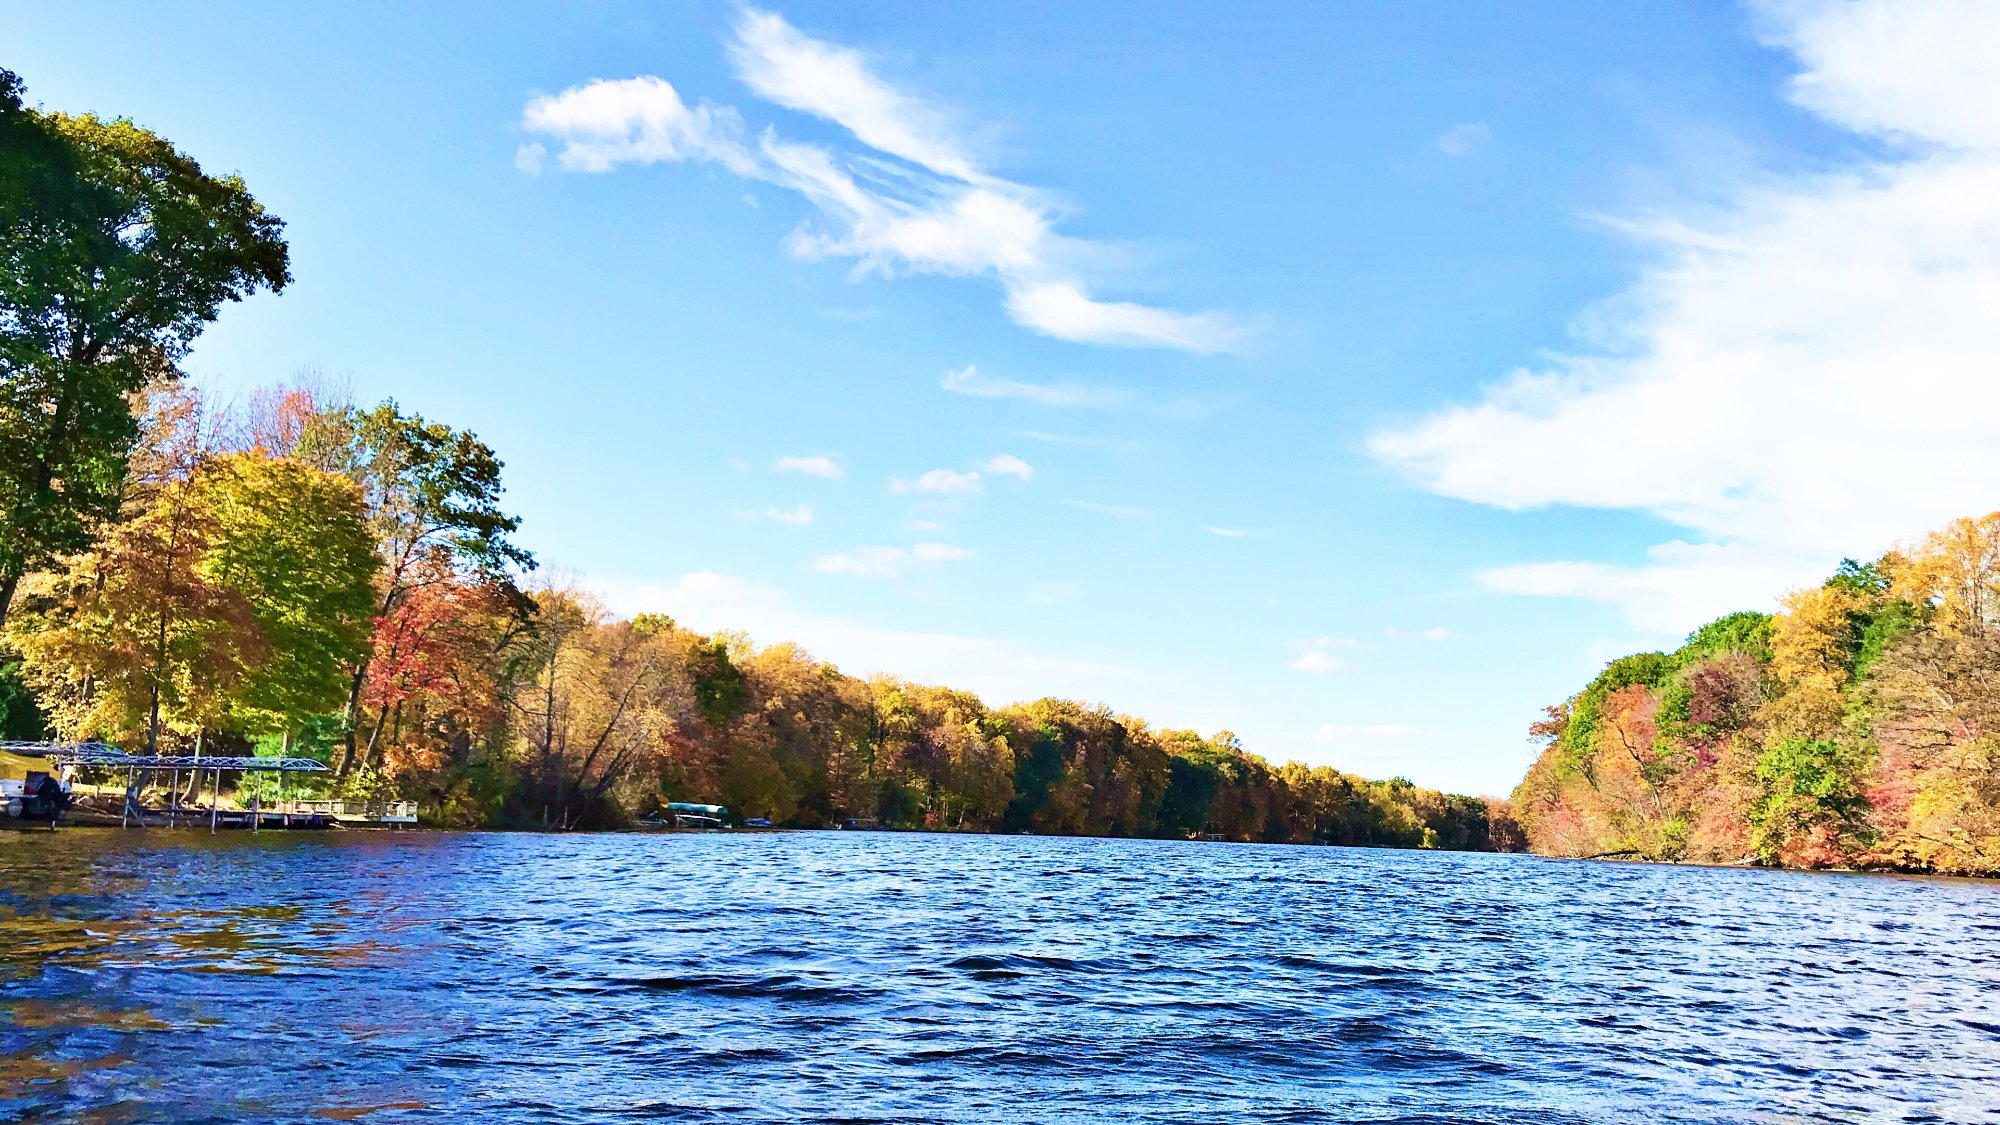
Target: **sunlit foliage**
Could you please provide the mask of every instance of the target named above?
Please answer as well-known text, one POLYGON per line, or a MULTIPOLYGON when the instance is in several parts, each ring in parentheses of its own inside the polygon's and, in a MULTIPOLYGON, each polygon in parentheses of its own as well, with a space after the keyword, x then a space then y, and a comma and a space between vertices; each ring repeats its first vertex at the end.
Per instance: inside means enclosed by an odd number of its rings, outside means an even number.
POLYGON ((1530 729, 1546 749, 1513 796, 1512 805, 1534 850, 1557 855, 1629 855, 1655 859, 1818 867, 1879 867, 1967 874, 2000 874, 2000 684, 2000 513, 1956 522, 1912 547, 1865 564, 1847 560, 1825 583, 1787 594, 1780 615, 1734 614, 1697 631, 1680 651, 1624 658, 1530 729))

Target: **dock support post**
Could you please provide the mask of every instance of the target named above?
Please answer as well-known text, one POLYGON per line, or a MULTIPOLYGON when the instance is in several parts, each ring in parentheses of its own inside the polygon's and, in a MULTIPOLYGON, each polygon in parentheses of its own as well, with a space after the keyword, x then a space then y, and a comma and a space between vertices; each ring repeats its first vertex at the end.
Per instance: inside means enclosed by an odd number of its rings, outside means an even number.
POLYGON ((217 830, 219 811, 219 790, 221 769, 217 768, 213 772, 213 781, 211 805, 211 833, 214 834, 217 830))
POLYGON ((134 799, 133 791, 136 775, 136 769, 128 768, 128 784, 124 794, 124 798, 121 810, 121 829, 127 827, 134 799))
POLYGON ((261 789, 253 793, 251 815, 251 827, 253 832, 261 831, 261 789))

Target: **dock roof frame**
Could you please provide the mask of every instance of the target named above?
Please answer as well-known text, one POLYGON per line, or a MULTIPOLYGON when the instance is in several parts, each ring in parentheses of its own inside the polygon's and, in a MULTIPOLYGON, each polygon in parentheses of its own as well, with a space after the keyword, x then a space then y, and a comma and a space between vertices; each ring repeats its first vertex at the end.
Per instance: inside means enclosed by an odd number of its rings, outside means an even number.
POLYGON ((0 749, 17 755, 46 757, 57 764, 94 768, 207 771, 222 770, 249 772, 313 773, 329 772, 326 764, 309 758, 241 756, 133 755, 102 742, 42 742, 0 741, 0 749))

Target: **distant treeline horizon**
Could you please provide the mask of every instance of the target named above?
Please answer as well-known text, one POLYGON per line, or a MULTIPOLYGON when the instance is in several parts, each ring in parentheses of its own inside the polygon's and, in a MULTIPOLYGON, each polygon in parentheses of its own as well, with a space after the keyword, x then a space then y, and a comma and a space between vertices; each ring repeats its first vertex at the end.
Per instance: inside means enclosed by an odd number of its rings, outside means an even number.
POLYGON ((138 430, 117 515, 95 528, 91 544, 27 575, 5 623, 4 725, 7 736, 97 739, 163 752, 284 753, 328 761, 336 793, 419 801, 430 824, 459 827, 617 828, 671 800, 724 803, 738 816, 809 828, 861 818, 887 827, 1485 850, 1519 848, 1521 835, 1483 800, 1296 763, 1276 766, 1246 751, 1234 734, 1161 729, 1104 707, 1053 698, 992 709, 972 693, 884 676, 853 678, 788 642, 757 648, 740 632, 696 633, 657 613, 617 618, 584 589, 532 582, 534 560, 510 540, 518 521, 498 508, 500 460, 473 436, 384 405, 368 410, 321 402, 327 392, 296 386, 256 390, 239 410, 214 409, 192 385, 160 379, 133 396, 138 430))

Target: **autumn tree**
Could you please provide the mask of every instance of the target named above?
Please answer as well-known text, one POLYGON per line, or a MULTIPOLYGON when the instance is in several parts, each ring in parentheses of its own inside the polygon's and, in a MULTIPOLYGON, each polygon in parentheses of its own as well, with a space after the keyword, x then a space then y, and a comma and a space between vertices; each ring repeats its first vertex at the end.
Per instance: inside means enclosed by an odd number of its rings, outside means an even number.
MULTIPOLYGON (((510 540, 520 521, 501 510, 501 460, 474 435, 404 412, 391 401, 368 411, 336 410, 317 415, 301 429, 296 448, 298 457, 346 475, 360 486, 369 525, 383 560, 376 595, 375 617, 387 617, 419 584, 446 580, 430 565, 440 551, 475 580, 513 590, 511 571, 532 569, 533 558, 510 540)), ((343 777, 356 766, 363 693, 372 653, 350 666, 345 717, 345 746, 339 770, 343 777)), ((515 597, 517 610, 528 613, 531 603, 515 597)))
POLYGON ((567 827, 600 823, 615 814, 606 801, 613 790, 666 751, 670 716, 657 703, 675 664, 673 646, 657 633, 626 621, 613 623, 595 600, 576 591, 544 590, 537 594, 537 629, 532 645, 532 668, 523 690, 509 702, 515 711, 514 753, 526 783, 523 812, 547 826, 567 827))
POLYGON ((142 509, 114 527, 96 545, 48 575, 36 599, 48 608, 9 627, 54 727, 68 737, 143 738, 148 752, 157 752, 163 726, 191 733, 220 720, 222 693, 241 687, 268 652, 246 593, 216 579, 208 561, 224 530, 197 473, 162 486, 142 509))
MULTIPOLYGON (((468 763, 481 742, 499 731, 503 700, 514 671, 511 666, 531 638, 511 605, 510 592, 480 577, 460 575, 446 552, 439 547, 413 571, 417 578, 404 598, 374 622, 373 650, 360 702, 368 731, 361 758, 372 769, 391 768, 398 773, 433 774, 451 762, 468 763)), ((450 781, 433 777, 435 792, 450 781)))
POLYGON ((2000 626, 2000 511, 1975 519, 1960 519, 1933 533, 1901 559, 1891 582, 1896 593, 1926 610, 1931 622, 1943 632, 1964 633, 2000 626))

